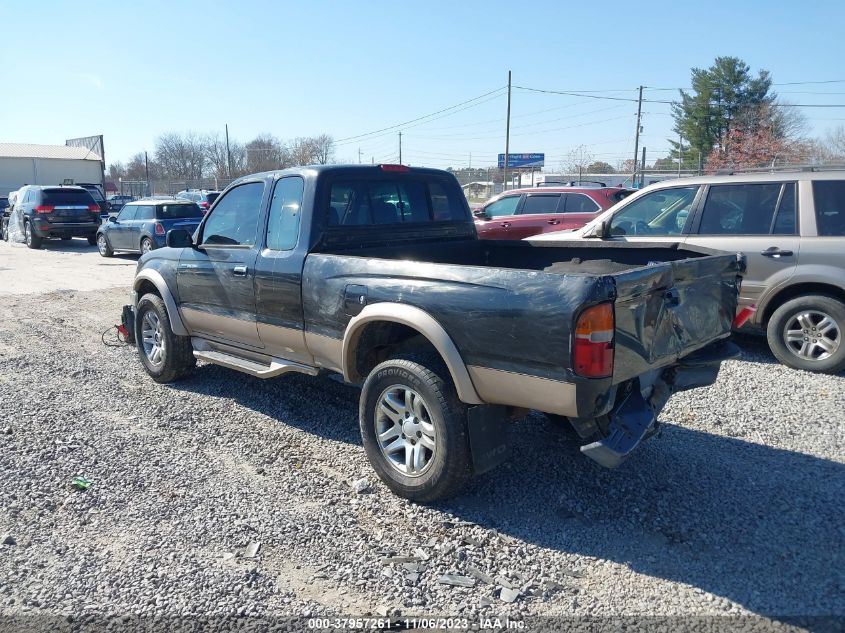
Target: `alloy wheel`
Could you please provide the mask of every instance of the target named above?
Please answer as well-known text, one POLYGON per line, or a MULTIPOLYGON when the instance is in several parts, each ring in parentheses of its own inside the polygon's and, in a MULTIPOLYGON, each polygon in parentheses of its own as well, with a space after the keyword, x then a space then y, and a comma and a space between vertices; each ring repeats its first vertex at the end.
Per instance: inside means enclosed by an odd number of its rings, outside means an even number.
POLYGON ((842 334, 839 324, 827 313, 817 310, 806 310, 796 314, 790 318, 785 327, 783 334, 786 347, 794 354, 800 358, 807 360, 824 360, 835 354, 841 343, 842 334))
POLYGON ((162 339, 162 329, 160 320, 158 316, 154 311, 150 310, 145 313, 142 320, 142 342, 144 353, 149 362, 155 366, 162 365, 164 358, 164 347, 162 339))
POLYGON ((393 385, 384 390, 379 398, 374 422, 377 442, 383 456, 393 469, 408 477, 418 477, 424 474, 432 464, 436 452, 435 431, 428 408, 422 396, 417 392, 402 385, 393 385))

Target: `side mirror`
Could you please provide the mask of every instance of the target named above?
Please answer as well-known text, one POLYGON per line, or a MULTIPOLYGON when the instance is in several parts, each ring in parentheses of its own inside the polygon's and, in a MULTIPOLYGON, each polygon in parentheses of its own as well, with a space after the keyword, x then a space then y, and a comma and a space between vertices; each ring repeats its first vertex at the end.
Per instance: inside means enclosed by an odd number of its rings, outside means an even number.
POLYGON ((610 220, 604 220, 595 226, 592 232, 591 236, 601 239, 604 239, 610 236, 610 220))
POLYGON ((114 223, 116 224, 118 222, 116 217, 114 216, 110 216, 109 215, 108 220, 110 223, 114 223))
POLYGON ((194 246, 191 234, 186 229, 171 229, 166 236, 166 246, 173 248, 181 248, 194 246))
POLYGON ((475 217, 481 219, 489 219, 489 216, 485 213, 483 209, 480 208, 473 211, 474 218, 475 217))

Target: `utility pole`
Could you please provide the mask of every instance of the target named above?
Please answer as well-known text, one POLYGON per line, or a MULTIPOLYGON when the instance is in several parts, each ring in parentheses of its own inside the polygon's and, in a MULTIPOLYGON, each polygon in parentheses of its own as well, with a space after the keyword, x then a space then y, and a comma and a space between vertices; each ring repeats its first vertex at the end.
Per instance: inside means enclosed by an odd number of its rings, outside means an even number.
POLYGON ((145 163, 145 167, 147 190, 147 196, 151 195, 150 188, 149 168, 147 151, 144 152, 145 163))
POLYGON ((399 138, 399 164, 402 164, 402 134, 401 130, 398 134, 399 138))
POLYGON ((506 184, 509 162, 509 132, 510 126, 511 104, 511 72, 509 69, 508 74, 508 91, 507 106, 506 129, 506 142, 504 159, 503 186, 506 191, 506 184))
POLYGON ((231 156, 229 140, 228 125, 229 124, 225 124, 225 139, 226 143, 227 163, 227 175, 230 179, 232 177, 232 173, 231 156))
POLYGON ((683 137, 679 133, 678 155, 679 153, 678 164, 678 177, 681 178, 682 160, 682 149, 683 137))
POLYGON ((641 172, 640 179, 640 187, 642 188, 644 185, 645 170, 646 160, 646 147, 643 145, 642 152, 641 172))
POLYGON ((362 160, 362 152, 359 146, 358 150, 358 154, 359 164, 361 164, 362 160))
POLYGON ((641 116, 642 102, 643 86, 639 86, 638 106, 635 136, 634 159, 634 170, 632 176, 632 185, 634 185, 636 181, 637 167, 639 144, 639 140, 641 125, 641 116))
POLYGON ((471 169, 471 167, 472 155, 470 151, 469 156, 469 160, 468 169, 472 170, 471 169))

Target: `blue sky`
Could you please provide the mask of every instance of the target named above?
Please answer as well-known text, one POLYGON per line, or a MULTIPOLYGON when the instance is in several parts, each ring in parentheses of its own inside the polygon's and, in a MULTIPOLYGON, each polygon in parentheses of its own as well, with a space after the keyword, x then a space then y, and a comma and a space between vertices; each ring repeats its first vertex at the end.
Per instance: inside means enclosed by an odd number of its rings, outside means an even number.
MULTIPOLYGON (((285 139, 327 132, 338 139, 337 159, 357 162, 359 148, 365 161, 388 162, 398 160, 398 129, 342 141, 436 111, 504 87, 510 68, 515 86, 555 90, 600 91, 599 96, 635 97, 638 84, 663 88, 689 87, 690 67, 708 67, 717 55, 737 55, 756 69, 768 69, 777 83, 845 79, 840 26, 845 16, 842 2, 703 2, 599 3, 464 1, 255 2, 251 1, 90 2, 5 0, 0 7, 3 43, 0 53, 0 141, 59 143, 70 137, 104 133, 107 161, 124 160, 139 150, 153 150, 157 135, 170 131, 221 132, 227 122, 232 137, 245 141, 264 131, 285 139)), ((569 151, 583 144, 594 158, 613 163, 632 156, 636 103, 513 90, 511 145, 512 152, 546 152, 547 168, 556 169, 569 151)), ((500 91, 421 123, 403 126, 403 162, 443 167, 472 165, 489 166, 504 149, 505 95, 500 91)), ((672 124, 667 104, 644 104, 643 139, 650 160, 666 153, 672 124)), ((795 103, 845 103, 845 83, 777 87, 783 98, 795 103)), ((845 123, 845 108, 806 109, 814 135, 845 123)), ((646 91, 646 98, 668 99, 677 92, 646 91)))

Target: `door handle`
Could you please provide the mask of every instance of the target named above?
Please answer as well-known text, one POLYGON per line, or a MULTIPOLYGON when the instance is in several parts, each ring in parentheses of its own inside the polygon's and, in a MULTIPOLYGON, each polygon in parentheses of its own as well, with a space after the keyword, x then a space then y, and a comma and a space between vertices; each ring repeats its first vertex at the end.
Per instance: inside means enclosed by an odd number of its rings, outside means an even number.
POLYGON ((236 276, 242 277, 246 276, 247 272, 247 266, 236 266, 232 269, 233 271, 233 275, 236 276))
POLYGON ((551 225, 558 225, 560 224, 560 220, 556 220, 552 219, 553 220, 548 220, 547 223, 551 225))
POLYGON ((502 227, 506 228, 511 226, 511 223, 509 222, 503 222, 499 225, 502 227))
POLYGON ((771 247, 763 251, 760 254, 767 257, 777 258, 784 257, 788 257, 793 255, 793 251, 787 249, 783 250, 776 247, 771 247))

